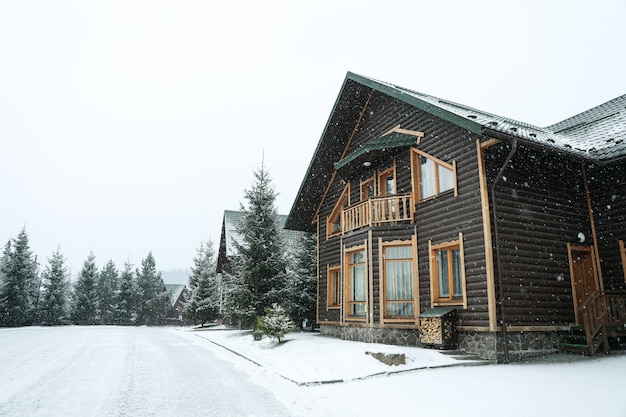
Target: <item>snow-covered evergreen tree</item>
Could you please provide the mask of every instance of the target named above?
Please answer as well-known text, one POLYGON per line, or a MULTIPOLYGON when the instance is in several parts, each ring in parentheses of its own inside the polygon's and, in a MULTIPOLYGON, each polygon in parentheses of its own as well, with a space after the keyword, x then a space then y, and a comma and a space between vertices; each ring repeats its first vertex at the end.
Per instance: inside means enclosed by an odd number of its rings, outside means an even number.
POLYGON ((115 322, 122 325, 130 325, 135 322, 136 314, 137 292, 137 286, 135 276, 132 269, 132 264, 126 262, 120 278, 119 291, 116 298, 116 304, 117 308, 115 322))
POLYGON ((236 228, 242 239, 241 245, 235 241, 236 254, 233 260, 234 273, 236 277, 227 290, 228 304, 231 309, 230 313, 234 319, 240 320, 244 327, 253 326, 257 324, 257 318, 264 314, 264 309, 285 298, 286 286, 285 268, 286 264, 282 241, 275 204, 276 194, 268 171, 263 166, 258 170, 254 170, 254 182, 251 188, 245 191, 244 196, 247 201, 247 206, 242 205, 241 209, 244 213, 241 221, 236 228))
POLYGON ((9 327, 28 325, 35 321, 37 313, 37 305, 39 294, 39 280, 37 272, 38 267, 36 258, 30 249, 28 235, 24 227, 17 237, 5 246, 1 264, 3 279, 0 288, 0 325, 9 327))
POLYGON ((46 325, 58 325, 66 323, 68 319, 69 313, 68 296, 69 298, 69 273, 66 264, 66 260, 58 247, 52 254, 42 274, 43 282, 43 292, 40 310, 40 318, 42 323, 46 325))
POLYGON ((170 298, 162 280, 160 272, 157 272, 156 268, 155 259, 150 251, 145 259, 142 260, 142 266, 141 270, 137 270, 137 316, 136 323, 142 325, 152 325, 160 323, 166 317, 169 310, 170 298))
POLYGON ((271 307, 266 309, 266 315, 258 318, 258 325, 257 323, 258 330, 270 337, 276 339, 280 343, 282 338, 295 327, 293 322, 289 317, 285 309, 275 302, 271 307))
POLYGON ((88 325, 97 324, 98 304, 98 299, 97 284, 99 275, 95 261, 95 256, 92 252, 84 262, 74 287, 73 295, 72 320, 75 324, 88 325))
POLYGON ((213 247, 213 243, 209 240, 206 244, 201 243, 194 260, 194 264, 191 268, 191 274, 189 280, 190 296, 182 311, 186 318, 193 320, 194 324, 198 323, 204 323, 218 318, 219 310, 219 292, 216 269, 215 253, 213 247))
POLYGON ((315 234, 303 233, 298 238, 295 243, 294 248, 289 257, 288 280, 289 296, 287 305, 290 316, 301 328, 306 321, 307 326, 314 326, 316 318, 317 282, 316 273, 317 269, 316 264, 317 254, 316 250, 317 242, 315 234))
POLYGON ((98 298, 98 319, 100 324, 110 325, 115 323, 116 307, 116 301, 119 284, 119 274, 112 260, 109 260, 105 265, 100 272, 97 286, 98 298))

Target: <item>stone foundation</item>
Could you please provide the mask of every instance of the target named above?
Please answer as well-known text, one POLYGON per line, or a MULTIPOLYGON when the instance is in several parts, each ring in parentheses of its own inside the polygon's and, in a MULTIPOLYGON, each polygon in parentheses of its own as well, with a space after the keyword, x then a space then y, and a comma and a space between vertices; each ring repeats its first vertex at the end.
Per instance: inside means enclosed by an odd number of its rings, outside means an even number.
MULTIPOLYGON (((419 340, 419 330, 412 329, 377 328, 328 325, 321 324, 319 332, 323 335, 335 337, 345 340, 406 346, 426 347, 419 340)), ((554 353, 558 351, 557 345, 560 337, 560 332, 513 332, 509 331, 507 335, 508 341, 509 361, 518 361, 526 358, 554 353)), ((502 342, 502 336, 500 332, 489 332, 459 331, 457 335, 458 349, 470 354, 474 354, 484 359, 500 362, 504 361, 504 354, 502 342)))

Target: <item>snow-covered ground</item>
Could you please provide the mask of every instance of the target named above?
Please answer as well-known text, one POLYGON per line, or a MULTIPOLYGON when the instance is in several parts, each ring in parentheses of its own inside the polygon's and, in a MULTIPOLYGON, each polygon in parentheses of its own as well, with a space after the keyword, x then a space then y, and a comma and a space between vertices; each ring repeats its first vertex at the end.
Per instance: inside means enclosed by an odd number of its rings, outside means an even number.
POLYGON ((290 333, 280 345, 266 339, 255 341, 249 333, 235 330, 194 330, 190 328, 92 327, 68 326, 55 328, 0 329, 0 416, 89 416, 98 417, 121 416, 256 416, 344 417, 389 416, 535 417, 540 416, 566 417, 580 416, 626 417, 626 354, 614 354, 589 358, 561 355, 525 363, 477 366, 454 359, 435 350, 343 341, 311 333, 290 333), (408 363, 398 366, 385 365, 364 352, 404 353, 408 363))
POLYGON ((279 345, 268 339, 255 342, 249 333, 229 330, 212 330, 194 331, 186 329, 180 331, 187 336, 204 339, 244 356, 247 360, 226 350, 222 357, 253 373, 255 367, 285 377, 296 389, 287 389, 282 383, 268 384, 281 399, 303 415, 354 416, 426 415, 475 417, 506 416, 564 416, 601 415, 605 417, 626 417, 626 354, 615 354, 586 358, 576 355, 557 355, 520 363, 478 366, 469 362, 456 360, 436 350, 344 341, 311 333, 291 333, 286 336, 286 341, 279 345), (387 366, 364 352, 405 353, 407 360, 406 366, 387 366), (347 382, 306 385, 296 385, 319 381, 331 382, 340 380, 347 382))

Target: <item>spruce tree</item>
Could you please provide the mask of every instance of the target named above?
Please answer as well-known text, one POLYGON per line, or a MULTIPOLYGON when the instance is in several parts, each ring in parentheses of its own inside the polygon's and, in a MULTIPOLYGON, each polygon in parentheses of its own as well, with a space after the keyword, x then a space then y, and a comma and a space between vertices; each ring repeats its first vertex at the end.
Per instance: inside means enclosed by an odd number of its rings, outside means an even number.
POLYGON ((40 314, 42 324, 49 325, 58 325, 66 323, 68 319, 68 303, 69 273, 66 265, 66 261, 59 248, 57 248, 48 259, 48 262, 42 275, 43 281, 43 293, 40 314))
POLYGON ((126 325, 130 325, 134 323, 136 318, 137 288, 136 280, 132 268, 132 264, 126 262, 120 278, 119 292, 117 293, 116 302, 117 309, 115 321, 117 324, 126 325))
POLYGON ((4 326, 14 327, 32 324, 36 320, 37 310, 37 303, 39 295, 39 280, 37 272, 37 260, 30 249, 28 235, 24 228, 13 241, 5 246, 2 262, 3 280, 0 290, 0 323, 4 326))
POLYGON ((251 188, 245 191, 244 196, 247 201, 247 207, 242 205, 243 217, 236 229, 242 239, 241 244, 235 242, 236 254, 233 261, 234 272, 237 277, 228 290, 229 304, 233 309, 232 313, 235 319, 240 320, 243 326, 247 327, 256 325, 258 317, 263 315, 265 309, 271 307, 273 303, 280 302, 285 296, 285 269, 286 265, 281 234, 275 205, 276 195, 268 172, 262 165, 261 169, 254 170, 254 182, 251 188))
POLYGON ((289 295, 288 310, 292 319, 302 328, 305 321, 309 325, 314 326, 316 319, 317 279, 316 274, 317 268, 316 264, 317 256, 317 242, 315 234, 303 233, 296 239, 293 252, 289 255, 288 281, 289 295))
POLYGON ((187 319, 193 320, 194 324, 207 322, 218 318, 219 312, 219 291, 217 279, 215 255, 212 242, 208 241, 206 244, 202 243, 197 251, 197 255, 194 259, 194 264, 191 268, 191 274, 189 280, 189 284, 191 292, 188 300, 183 309, 183 313, 187 319))
POLYGON ((102 269, 99 275, 99 279, 97 285, 97 290, 99 298, 98 303, 98 319, 101 324, 110 325, 115 323, 116 305, 116 300, 119 284, 119 274, 112 260, 109 260, 102 269))
POLYGON ((90 325, 97 324, 98 302, 97 283, 99 274, 95 262, 95 256, 92 252, 84 262, 74 287, 73 299, 72 320, 75 324, 86 325, 90 325))
POLYGON ((166 316, 169 310, 170 298, 162 280, 160 272, 157 272, 154 257, 150 251, 145 259, 142 260, 142 269, 137 271, 137 285, 138 291, 137 295, 138 299, 137 306, 137 324, 144 325, 150 325, 159 324, 166 316))

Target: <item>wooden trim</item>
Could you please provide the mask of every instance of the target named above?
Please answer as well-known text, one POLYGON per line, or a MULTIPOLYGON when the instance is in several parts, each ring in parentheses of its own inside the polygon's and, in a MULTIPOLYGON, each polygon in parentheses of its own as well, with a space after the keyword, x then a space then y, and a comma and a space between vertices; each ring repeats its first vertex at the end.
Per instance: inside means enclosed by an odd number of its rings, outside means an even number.
POLYGON ((349 285, 351 280, 349 274, 348 264, 346 259, 349 253, 360 251, 365 251, 365 270, 368 275, 370 275, 370 256, 368 246, 369 237, 363 241, 364 243, 359 245, 348 247, 343 246, 342 257, 343 266, 342 271, 343 283, 342 281, 343 294, 341 303, 342 317, 342 322, 355 322, 368 323, 369 316, 371 291, 369 284, 370 276, 367 277, 366 284, 365 317, 351 316, 349 313, 350 290, 349 285))
POLYGON ((479 149, 482 151, 482 150, 492 146, 496 145, 500 143, 500 140, 492 138, 490 138, 484 142, 480 143, 480 141, 481 140, 477 139, 479 149))
POLYGON ((458 190, 457 171, 457 167, 456 160, 453 160, 452 164, 453 168, 453 172, 454 190, 454 196, 457 197, 458 195, 458 190))
POLYGON ((428 246, 429 268, 430 293, 431 304, 430 306, 432 309, 435 305, 435 286, 433 274, 432 272, 434 267, 436 267, 436 263, 433 256, 433 251, 432 240, 428 240, 428 246))
POLYGON ((372 197, 376 196, 377 192, 376 187, 377 186, 376 175, 372 173, 372 176, 367 178, 366 180, 361 179, 360 184, 360 201, 365 201, 372 197), (373 185, 374 191, 373 189, 373 194, 369 196, 365 196, 364 190, 364 186, 369 185, 367 184, 372 183, 373 185))
POLYGON ((321 270, 320 265, 320 224, 316 217, 317 228, 316 239, 316 274, 317 278, 316 289, 317 292, 316 297, 316 323, 320 324, 320 319, 319 315, 320 311, 320 290, 321 280, 320 274, 321 270))
POLYGON ((397 194, 397 184, 396 165, 396 161, 394 158, 393 163, 390 167, 383 170, 379 170, 376 177, 377 181, 377 187, 378 187, 376 195, 379 196, 385 196, 390 195, 386 193, 385 187, 381 180, 384 176, 388 176, 388 172, 392 174, 394 183, 394 194, 397 194))
POLYGON ((437 165, 440 165, 452 172, 453 178, 453 188, 454 196, 458 197, 458 185, 456 165, 456 159, 451 163, 445 162, 417 148, 411 148, 410 160, 411 168, 411 177, 413 198, 415 203, 416 204, 422 201, 437 197, 442 194, 439 182, 439 174, 437 165), (435 194, 426 198, 422 199, 419 185, 420 179, 419 158, 415 154, 422 156, 433 161, 435 164, 434 176, 435 186, 435 194))
POLYGON ((478 169, 482 215, 485 261, 485 269, 487 289, 489 328, 491 331, 495 331, 497 324, 495 284, 495 275, 493 253, 493 246, 491 228, 491 223, 489 205, 489 200, 486 176, 486 171, 483 153, 483 145, 486 149, 488 143, 500 142, 496 140, 491 140, 481 144, 479 139, 476 140, 477 147, 478 169))
MULTIPOLYGON (((348 150, 352 140, 357 131, 375 90, 372 89, 366 101, 348 140, 339 160, 343 159, 348 150)), ((335 169, 323 194, 319 204, 313 217, 315 218, 319 213, 321 209, 323 203, 333 183, 337 173, 335 169)))
POLYGON ((463 308, 467 310, 467 289, 465 268, 464 245, 463 233, 459 233, 459 241, 461 268, 461 280, 463 299, 463 308))
POLYGON ((593 246, 594 250, 593 253, 595 260, 595 265, 597 276, 598 282, 600 291, 604 291, 603 277, 602 276, 601 265, 598 247, 598 243, 596 230, 593 210, 588 185, 588 181, 585 167, 583 163, 581 163, 581 169, 582 173, 585 192, 589 214, 590 221, 592 233, 593 242, 593 246))
POLYGON ((336 203, 326 221, 326 239, 340 235, 343 233, 343 223, 341 219, 344 205, 343 201, 345 197, 347 200, 347 205, 345 206, 350 206, 350 182, 348 182, 341 193, 336 203), (337 217, 335 216, 339 216, 340 226, 340 230, 337 232, 333 232, 331 225, 335 222, 330 222, 337 217))
POLYGON ((626 283, 626 248, 623 240, 619 240, 618 242, 619 246, 622 264, 624 279, 626 283))
POLYGON ((405 129, 401 128, 399 123, 398 125, 389 130, 381 135, 381 137, 382 137, 394 132, 404 134, 415 136, 417 137, 417 139, 416 144, 419 145, 422 137, 424 136, 424 132, 405 129))
POLYGON ((414 306, 415 322, 419 327, 419 315, 421 311, 420 301, 419 282, 419 271, 418 264, 419 260, 418 255, 417 229, 415 225, 414 229, 415 233, 412 235, 411 239, 413 247, 413 255, 414 263, 413 261, 414 287, 414 295, 415 299, 414 306))
POLYGON ((417 240, 415 235, 412 235, 410 240, 396 240, 383 242, 382 237, 378 237, 379 259, 379 294, 380 318, 379 322, 382 324, 399 323, 410 323, 418 326, 419 308, 419 278, 417 264, 417 240), (384 249, 393 246, 411 246, 411 253, 412 271, 413 303, 414 315, 411 320, 407 316, 396 318, 386 318, 386 288, 387 282, 384 253, 384 249))
POLYGON ((341 307, 341 299, 340 295, 341 291, 341 265, 327 265, 327 297, 326 301, 327 311, 337 309, 341 307), (334 281, 331 287, 331 274, 336 272, 338 275, 336 285, 340 288, 336 288, 339 290, 337 296, 337 304, 332 304, 331 288, 335 291, 335 285, 334 281))
MULTIPOLYGON (((463 306, 466 310, 467 306, 467 297, 465 271, 464 249, 463 242, 463 234, 460 232, 458 240, 448 241, 433 245, 429 239, 430 274, 431 288, 431 306, 463 306), (432 252, 444 249, 447 250, 458 247, 461 265, 461 285, 462 299, 454 299, 454 292, 455 288, 451 281, 449 286, 450 294, 450 299, 439 300, 438 291, 439 286, 437 258, 432 252)), ((451 266, 452 258, 448 257, 449 267, 449 274, 453 273, 451 266)), ((448 279, 453 281, 453 276, 449 275, 448 279)))
POLYGON ((366 270, 368 274, 367 285, 366 292, 367 290, 367 305, 366 303, 367 321, 368 323, 373 324, 374 322, 374 293, 373 288, 374 288, 373 265, 373 234, 371 228, 368 232, 368 237, 366 243, 366 270))

